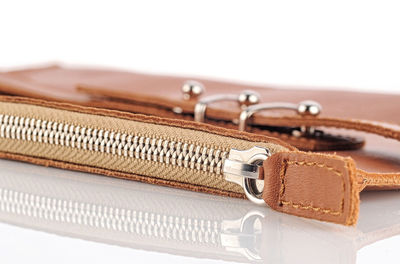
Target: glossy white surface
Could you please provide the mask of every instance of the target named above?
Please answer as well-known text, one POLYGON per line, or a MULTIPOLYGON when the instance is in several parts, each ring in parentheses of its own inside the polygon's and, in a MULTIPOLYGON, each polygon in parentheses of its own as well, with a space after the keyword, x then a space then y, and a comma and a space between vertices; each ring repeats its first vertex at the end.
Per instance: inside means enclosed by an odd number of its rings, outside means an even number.
POLYGON ((29 64, 56 62, 121 68, 147 72, 214 77, 269 84, 323 87, 331 87, 388 91, 399 91, 400 85, 399 71, 400 67, 399 0, 338 0, 334 1, 302 0, 273 1, 269 0, 210 0, 194 1, 182 0, 133 0, 129 1, 121 0, 106 1, 100 0, 74 0, 56 1, 48 0, 24 1, 2 0, 0 4, 0 68, 17 67, 29 64))
POLYGON ((400 257, 398 246, 400 242, 400 192, 367 193, 362 195, 360 218, 357 228, 347 227, 294 217, 275 212, 265 207, 259 207, 247 201, 213 196, 88 174, 43 167, 11 161, 0 160, 0 249, 0 259, 9 262, 71 263, 84 261, 129 263, 133 260, 143 262, 161 261, 168 263, 211 263, 230 262, 255 263, 371 263, 383 259, 393 264, 400 257))

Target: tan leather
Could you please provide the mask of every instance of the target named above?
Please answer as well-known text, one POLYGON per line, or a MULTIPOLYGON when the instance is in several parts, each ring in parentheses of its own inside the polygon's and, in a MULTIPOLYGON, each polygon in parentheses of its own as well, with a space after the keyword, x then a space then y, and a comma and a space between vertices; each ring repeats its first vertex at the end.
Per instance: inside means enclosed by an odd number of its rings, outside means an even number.
MULTIPOLYGON (((277 153, 264 163, 264 175, 265 185, 264 198, 271 207, 279 211, 305 217, 349 225, 355 224, 357 218, 359 201, 358 192, 364 189, 400 189, 400 121, 398 115, 400 96, 337 91, 279 89, 260 87, 193 78, 205 84, 207 90, 205 96, 222 93, 239 93, 246 88, 258 91, 265 102, 283 101, 296 103, 303 100, 315 100, 323 104, 323 114, 317 118, 302 117, 286 112, 263 112, 256 115, 252 121, 256 126, 250 126, 250 133, 242 133, 248 137, 256 137, 260 135, 272 136, 292 145, 304 150, 339 150, 339 152, 325 154, 300 152, 293 148, 288 152, 277 153), (283 127, 304 126, 315 126, 325 131, 324 137, 296 137, 270 129, 271 126, 283 127), (365 148, 359 132, 370 133, 361 135, 366 138, 365 148), (390 138, 383 141, 383 137, 390 138)), ((76 105, 92 106, 146 114, 191 121, 195 100, 183 100, 180 88, 184 81, 192 78, 158 76, 107 70, 79 69, 67 69, 54 67, 0 73, 0 92, 4 94, 72 103, 76 105), (173 107, 181 107, 184 114, 176 114, 171 111, 173 107)), ((217 127, 237 129, 231 121, 239 116, 239 109, 235 103, 215 103, 207 109, 208 124, 201 126, 207 130, 228 133, 233 130, 221 129, 217 127)), ((168 123, 169 119, 157 118, 157 121, 168 123)), ((106 115, 114 112, 101 111, 106 115)), ((181 121, 186 125, 192 122, 181 121)), ((75 105, 74 109, 82 109, 75 105)))
POLYGON ((263 198, 269 206, 275 210, 299 216, 315 219, 349 225, 355 224, 358 216, 359 194, 359 186, 354 161, 349 158, 344 158, 337 156, 324 154, 297 152, 286 152, 282 153, 277 153, 264 162, 264 187, 263 198))
MULTIPOLYGON (((172 108, 177 107, 183 108, 184 114, 192 114, 196 100, 184 100, 181 91, 181 87, 185 80, 190 78, 158 76, 107 70, 79 69, 68 69, 55 66, 17 71, 0 74, 0 92, 8 94, 83 104, 84 105, 128 111, 136 113, 152 114, 156 111, 158 116, 183 119, 193 119, 189 116, 173 113, 172 108)), ((362 147, 364 143, 361 137, 338 135, 326 133, 317 137, 299 137, 288 134, 252 127, 251 132, 279 138, 303 150, 341 150, 358 149, 362 147)), ((237 129, 237 125, 227 122, 238 118, 240 109, 237 104, 221 102, 211 105, 207 111, 207 116, 213 118, 208 123, 228 128, 237 129)), ((271 90, 253 86, 205 80, 199 80, 207 86, 207 90, 204 96, 208 96, 227 92, 237 94, 246 89, 257 90, 265 98, 269 98, 271 90)), ((274 125, 275 118, 269 114, 264 113, 261 122, 255 117, 255 123, 263 125, 274 125)), ((292 120, 287 122, 282 126, 291 126, 292 120)), ((279 100, 285 100, 284 96, 279 100)))
POLYGON ((291 151, 287 152, 277 153, 264 162, 263 166, 264 174, 264 187, 263 198, 270 207, 278 211, 309 218, 338 223, 346 225, 353 225, 357 222, 359 201, 359 192, 366 188, 376 190, 400 189, 400 173, 369 173, 356 168, 355 162, 349 157, 345 158, 335 155, 291 151))

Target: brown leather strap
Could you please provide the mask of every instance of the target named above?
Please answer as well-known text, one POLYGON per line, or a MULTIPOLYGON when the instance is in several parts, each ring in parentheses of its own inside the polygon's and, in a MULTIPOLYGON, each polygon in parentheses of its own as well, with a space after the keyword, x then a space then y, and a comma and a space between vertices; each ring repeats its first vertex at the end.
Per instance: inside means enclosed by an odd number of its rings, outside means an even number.
POLYGON ((388 190, 399 189, 400 187, 400 173, 377 173, 365 172, 364 170, 358 169, 357 171, 357 175, 360 180, 361 178, 361 189, 372 190, 388 190))

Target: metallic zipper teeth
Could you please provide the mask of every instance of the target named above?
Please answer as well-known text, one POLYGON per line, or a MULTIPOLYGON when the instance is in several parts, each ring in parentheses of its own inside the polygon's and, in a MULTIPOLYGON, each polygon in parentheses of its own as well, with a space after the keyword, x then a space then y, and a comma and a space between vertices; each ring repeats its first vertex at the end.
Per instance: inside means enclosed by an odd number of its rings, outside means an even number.
POLYGON ((210 245, 218 246, 220 243, 219 235, 221 231, 220 224, 216 221, 175 216, 120 208, 116 208, 102 205, 54 198, 26 193, 0 188, 0 208, 1 212, 24 216, 48 221, 78 225, 120 232, 161 239, 195 243, 203 243, 210 245))
POLYGON ((175 141, 135 134, 128 134, 105 130, 48 121, 9 115, 0 115, 0 138, 11 139, 63 146, 72 148, 92 151, 156 162, 168 164, 200 171, 208 172, 220 175, 222 167, 228 153, 220 149, 192 144, 185 142, 175 141))

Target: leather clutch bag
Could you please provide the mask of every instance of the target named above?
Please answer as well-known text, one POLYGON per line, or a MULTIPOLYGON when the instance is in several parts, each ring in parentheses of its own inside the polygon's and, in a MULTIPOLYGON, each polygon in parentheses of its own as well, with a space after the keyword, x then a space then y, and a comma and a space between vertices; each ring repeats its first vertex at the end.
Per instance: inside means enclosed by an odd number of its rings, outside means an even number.
POLYGON ((337 91, 288 89, 255 86, 195 78, 150 75, 111 70, 83 68, 66 68, 53 66, 0 73, 0 157, 43 165, 93 173, 219 195, 248 199, 258 204, 266 204, 274 210, 294 215, 352 226, 357 223, 361 191, 371 189, 387 190, 400 188, 400 162, 398 155, 400 128, 397 114, 400 96, 337 91))

